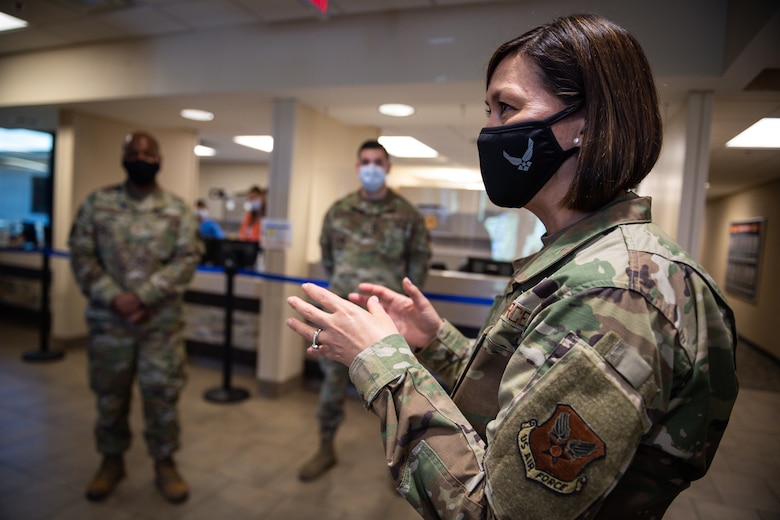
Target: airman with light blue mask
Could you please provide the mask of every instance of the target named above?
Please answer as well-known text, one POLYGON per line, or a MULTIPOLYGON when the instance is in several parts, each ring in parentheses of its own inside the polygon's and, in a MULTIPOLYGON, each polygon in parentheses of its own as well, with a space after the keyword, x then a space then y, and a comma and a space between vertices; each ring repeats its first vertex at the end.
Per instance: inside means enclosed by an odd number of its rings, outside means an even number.
POLYGON ((390 169, 390 163, 389 158, 382 148, 365 148, 360 155, 358 165, 358 172, 359 180, 362 186, 361 196, 370 200, 379 200, 383 198, 387 192, 385 181, 390 169))
MULTIPOLYGON (((423 217, 415 206, 398 194, 386 184, 386 177, 390 169, 390 157, 386 149, 377 141, 372 139, 362 143, 358 149, 355 168, 361 187, 336 200, 329 208, 324 216, 320 238, 321 264, 331 291, 343 297, 358 290, 361 282, 380 283, 395 290, 402 290, 402 281, 407 278, 422 286, 427 276, 429 260, 431 256, 430 237, 423 217)), ((321 357, 318 361, 323 376, 316 415, 319 425, 320 441, 318 449, 300 468, 298 474, 299 479, 306 482, 317 479, 337 464, 335 436, 345 417, 344 403, 347 396, 349 381, 348 368, 339 362, 321 357)), ((318 349, 322 343, 318 333, 311 336, 313 348, 318 349)))

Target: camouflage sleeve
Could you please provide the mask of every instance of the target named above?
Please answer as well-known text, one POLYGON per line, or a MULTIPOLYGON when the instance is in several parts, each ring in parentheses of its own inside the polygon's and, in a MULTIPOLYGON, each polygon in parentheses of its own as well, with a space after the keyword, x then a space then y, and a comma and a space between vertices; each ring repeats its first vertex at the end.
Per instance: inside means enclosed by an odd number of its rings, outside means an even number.
POLYGON ((203 245, 198 235, 198 223, 195 214, 181 201, 177 201, 177 208, 173 210, 180 212, 180 222, 176 239, 176 244, 173 257, 166 262, 163 267, 151 275, 135 292, 146 307, 156 307, 159 303, 174 297, 181 297, 184 293, 195 272, 203 251, 203 245))
POLYGON ((430 243, 430 236, 423 219, 415 209, 415 216, 412 226, 412 231, 408 245, 407 271, 407 275, 413 283, 422 288, 427 278, 429 266, 428 263, 432 254, 430 243))
POLYGON ((93 197, 91 195, 81 206, 71 227, 68 243, 70 254, 70 263, 76 281, 83 294, 89 299, 108 307, 115 296, 124 290, 109 276, 99 260, 94 237, 93 197))
POLYGON ((484 489, 485 483, 482 461, 485 449, 484 443, 433 376, 417 361, 401 335, 394 335, 383 339, 359 355, 350 367, 350 376, 367 407, 381 419, 383 440, 389 467, 398 490, 423 518, 482 519, 486 505, 484 489))
MULTIPOLYGON (((673 322, 637 292, 618 288, 595 288, 577 295, 566 295, 543 309, 530 323, 528 332, 504 371, 499 392, 499 413, 486 432, 489 446, 485 460, 491 505, 500 517, 522 508, 531 518, 577 518, 597 512, 606 496, 616 495, 613 491, 629 469, 642 471, 639 485, 635 477, 629 494, 617 499, 622 507, 636 502, 640 492, 649 505, 669 497, 670 490, 686 488, 681 467, 693 464, 697 453, 711 443, 697 431, 709 412, 707 389, 701 388, 692 395, 675 394, 691 383, 697 372, 681 346, 677 327, 686 319, 673 322), (651 456, 633 467, 638 448, 651 447, 651 456)), ((500 342, 501 322, 490 331, 486 342, 500 342)))
MULTIPOLYGON (((515 351, 503 375, 498 395, 499 413, 488 426, 487 446, 434 377, 421 365, 400 336, 390 336, 361 353, 350 368, 350 376, 368 408, 382 419, 382 432, 392 476, 407 501, 425 518, 477 518, 487 510, 499 517, 573 519, 594 507, 609 493, 631 461, 640 439, 652 425, 646 406, 661 413, 669 402, 662 395, 670 390, 672 375, 662 368, 655 346, 655 333, 673 338, 673 326, 648 308, 646 301, 626 290, 609 290, 559 299, 538 314, 529 327, 530 332, 515 351), (554 446, 549 439, 560 439, 554 446)), ((468 342, 458 333, 445 326, 429 352, 420 353, 430 359, 439 355, 460 358, 468 342)), ((485 342, 500 342, 503 333, 500 321, 490 328, 485 342)))
POLYGON ((469 359, 475 341, 466 337, 453 325, 449 321, 445 320, 433 341, 423 349, 415 353, 418 360, 425 366, 439 375, 439 379, 449 388, 453 388, 458 376, 469 359))
POLYGON ((319 241, 321 249, 321 264, 326 276, 329 281, 332 277, 334 268, 333 253, 333 248, 331 236, 331 211, 329 210, 324 218, 319 241))

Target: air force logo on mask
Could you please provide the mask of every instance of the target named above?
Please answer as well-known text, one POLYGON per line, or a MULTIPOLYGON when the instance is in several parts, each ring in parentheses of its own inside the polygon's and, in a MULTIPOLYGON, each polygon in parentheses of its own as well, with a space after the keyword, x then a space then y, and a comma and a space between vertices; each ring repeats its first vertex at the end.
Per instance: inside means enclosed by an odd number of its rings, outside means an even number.
POLYGON ((517 166, 517 170, 528 171, 532 164, 531 159, 533 155, 533 139, 529 137, 528 140, 528 146, 526 151, 521 158, 514 157, 509 154, 504 150, 503 155, 512 165, 517 166))

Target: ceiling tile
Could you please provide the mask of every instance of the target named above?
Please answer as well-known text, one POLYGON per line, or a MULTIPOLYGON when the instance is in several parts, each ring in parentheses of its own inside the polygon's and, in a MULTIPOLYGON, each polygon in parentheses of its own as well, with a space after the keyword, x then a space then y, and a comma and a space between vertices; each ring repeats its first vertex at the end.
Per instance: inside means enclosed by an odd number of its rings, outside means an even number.
POLYGON ((251 12, 260 20, 268 23, 298 20, 310 20, 319 18, 320 14, 316 8, 306 0, 234 0, 235 3, 240 5, 251 12))
POLYGON ((222 0, 189 0, 180 2, 163 4, 158 7, 159 11, 168 15, 193 28, 204 28, 252 22, 256 21, 256 17, 252 13, 233 2, 222 0))
POLYGON ((346 14, 357 14, 373 12, 391 11, 405 9, 430 7, 434 4, 429 0, 330 0, 330 2, 339 8, 346 14))

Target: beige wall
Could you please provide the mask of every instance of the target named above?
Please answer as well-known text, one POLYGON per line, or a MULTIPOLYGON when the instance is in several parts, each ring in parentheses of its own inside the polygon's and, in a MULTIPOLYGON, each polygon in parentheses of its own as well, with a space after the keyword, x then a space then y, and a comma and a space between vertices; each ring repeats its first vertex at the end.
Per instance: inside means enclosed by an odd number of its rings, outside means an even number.
MULTIPOLYGON (((269 189, 273 196, 269 199, 268 218, 289 219, 292 231, 291 243, 288 249, 265 251, 265 267, 268 272, 300 277, 308 276, 308 262, 320 259, 318 239, 322 218, 329 205, 339 197, 358 187, 354 166, 357 148, 363 140, 377 135, 375 129, 348 126, 291 99, 280 99, 275 102, 274 115, 274 128, 275 146, 269 170, 269 189)), ((305 342, 284 325, 284 320, 292 314, 286 302, 290 295, 303 295, 299 285, 292 283, 269 282, 263 284, 261 322, 262 337, 258 338, 259 350, 259 361, 257 370, 260 392, 266 395, 276 395, 295 384, 302 374, 305 342)))
POLYGON ((777 300, 780 287, 780 273, 775 267, 780 261, 780 194, 780 179, 746 191, 708 203, 706 207, 706 216, 702 239, 701 262, 724 291, 735 313, 739 335, 772 355, 780 360, 780 342, 773 326, 778 316, 777 300), (733 221, 750 219, 756 217, 763 217, 767 220, 760 263, 759 286, 756 302, 752 302, 736 295, 725 292, 725 282, 728 248, 728 224, 733 221))
POLYGON ((685 155, 685 110, 665 120, 663 146, 659 157, 654 168, 640 185, 637 191, 640 195, 652 197, 652 211, 653 221, 676 239, 679 219, 679 209, 683 180, 683 166, 685 155))
POLYGON ((210 190, 216 188, 222 189, 227 194, 243 193, 250 187, 254 185, 268 187, 268 163, 236 163, 200 162, 197 196, 201 198, 207 198, 210 190))

